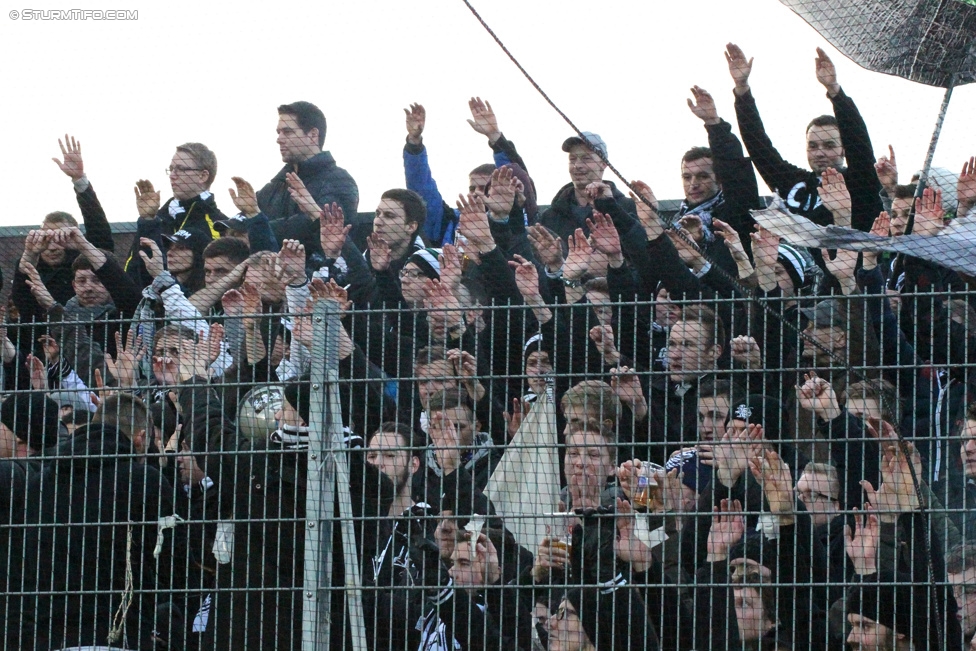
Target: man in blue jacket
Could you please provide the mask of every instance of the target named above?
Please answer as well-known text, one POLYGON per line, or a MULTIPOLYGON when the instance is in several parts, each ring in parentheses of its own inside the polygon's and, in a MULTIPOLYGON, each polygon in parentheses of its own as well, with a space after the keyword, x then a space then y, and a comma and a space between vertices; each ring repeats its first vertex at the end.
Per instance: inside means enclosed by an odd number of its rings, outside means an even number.
MULTIPOLYGON (((491 225, 495 236, 503 241, 507 239, 502 231, 509 231, 516 237, 524 234, 526 225, 535 223, 538 210, 534 183, 528 173, 524 161, 514 146, 499 129, 497 119, 489 103, 472 97, 468 104, 473 118, 467 121, 475 131, 485 136, 493 152, 493 162, 480 165, 469 172, 468 192, 488 196, 491 177, 495 170, 507 166, 523 187, 505 220, 491 214, 491 225)), ((425 145, 422 137, 426 121, 426 110, 421 104, 412 104, 409 109, 405 109, 407 136, 403 152, 404 168, 407 188, 416 192, 425 200, 427 207, 424 235, 427 242, 433 246, 454 243, 459 212, 445 202, 430 169, 425 145)))

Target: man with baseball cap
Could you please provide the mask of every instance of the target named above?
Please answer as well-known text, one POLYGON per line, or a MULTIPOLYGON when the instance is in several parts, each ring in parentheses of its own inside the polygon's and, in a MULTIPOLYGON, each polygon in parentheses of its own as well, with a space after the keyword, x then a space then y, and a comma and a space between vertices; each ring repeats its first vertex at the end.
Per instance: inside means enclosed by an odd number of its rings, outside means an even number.
POLYGON ((578 228, 589 234, 586 219, 591 217, 594 210, 610 215, 620 233, 621 241, 641 243, 647 240, 638 218, 634 202, 617 189, 612 182, 602 180, 608 159, 606 142, 597 134, 592 132, 582 132, 578 135, 569 137, 562 143, 562 150, 568 154, 570 183, 561 188, 551 202, 551 207, 539 218, 539 223, 554 232, 564 240, 578 228))

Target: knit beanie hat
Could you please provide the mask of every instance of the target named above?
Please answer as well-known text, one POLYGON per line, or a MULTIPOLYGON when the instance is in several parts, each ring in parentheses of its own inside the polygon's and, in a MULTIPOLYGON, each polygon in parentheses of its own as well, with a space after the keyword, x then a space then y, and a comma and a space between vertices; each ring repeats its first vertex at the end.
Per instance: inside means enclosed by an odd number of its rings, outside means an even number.
POLYGON ((415 264, 428 279, 440 279, 440 266, 439 257, 441 253, 441 249, 431 248, 425 248, 414 251, 407 260, 407 264, 411 263, 415 264))
POLYGON ((795 246, 781 242, 778 249, 778 254, 777 261, 783 265, 787 273, 793 282, 794 290, 798 290, 803 287, 807 280, 805 270, 805 256, 795 246))
POLYGON ((847 614, 858 614, 881 624, 896 632, 904 635, 912 641, 915 649, 922 650, 934 649, 935 636, 930 635, 930 629, 935 630, 933 617, 937 615, 937 610, 931 602, 928 584, 909 585, 913 577, 904 573, 894 574, 887 571, 877 575, 877 582, 865 582, 851 588, 847 601, 847 614))
POLYGON ((15 436, 34 450, 39 450, 57 443, 60 429, 59 404, 46 396, 44 392, 17 393, 7 398, 0 406, 0 422, 13 432, 15 436))

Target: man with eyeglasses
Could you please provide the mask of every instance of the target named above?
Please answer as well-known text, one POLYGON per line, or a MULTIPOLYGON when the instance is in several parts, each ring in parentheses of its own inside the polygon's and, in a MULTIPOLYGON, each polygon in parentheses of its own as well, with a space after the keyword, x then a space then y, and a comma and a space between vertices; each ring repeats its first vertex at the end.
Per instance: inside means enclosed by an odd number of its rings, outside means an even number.
POLYGON ((138 212, 137 233, 124 265, 125 270, 143 289, 153 281, 138 252, 143 251, 152 256, 151 248, 140 245, 140 238, 152 239, 162 249, 164 235, 172 235, 177 231, 189 229, 202 232, 211 240, 221 237, 215 227, 216 223, 228 219, 217 206, 210 188, 217 173, 217 162, 215 154, 202 143, 186 143, 177 147, 170 164, 164 171, 168 176, 174 195, 160 206, 160 194, 147 179, 136 181, 135 192, 138 212))

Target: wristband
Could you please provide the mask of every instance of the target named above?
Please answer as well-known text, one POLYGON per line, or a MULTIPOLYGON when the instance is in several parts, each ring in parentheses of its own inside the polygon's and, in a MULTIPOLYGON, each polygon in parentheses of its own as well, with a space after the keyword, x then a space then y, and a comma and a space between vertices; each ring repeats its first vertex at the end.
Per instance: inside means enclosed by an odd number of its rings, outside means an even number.
POLYGON ((563 284, 568 288, 578 288, 582 286, 583 282, 580 278, 576 279, 569 279, 564 276, 560 278, 563 284))

